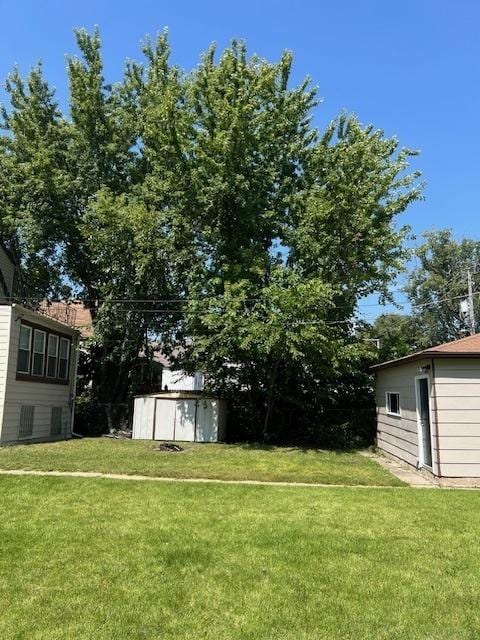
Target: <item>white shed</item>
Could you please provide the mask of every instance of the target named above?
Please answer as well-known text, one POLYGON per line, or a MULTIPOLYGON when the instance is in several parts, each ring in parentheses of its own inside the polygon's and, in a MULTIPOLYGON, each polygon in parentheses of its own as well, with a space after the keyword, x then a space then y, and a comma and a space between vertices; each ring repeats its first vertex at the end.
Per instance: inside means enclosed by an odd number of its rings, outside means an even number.
POLYGON ((213 442, 222 441, 225 435, 226 415, 226 403, 223 399, 203 396, 199 394, 169 392, 171 393, 159 393, 136 397, 134 403, 133 427, 132 438, 137 439, 144 439, 199 442, 213 442))

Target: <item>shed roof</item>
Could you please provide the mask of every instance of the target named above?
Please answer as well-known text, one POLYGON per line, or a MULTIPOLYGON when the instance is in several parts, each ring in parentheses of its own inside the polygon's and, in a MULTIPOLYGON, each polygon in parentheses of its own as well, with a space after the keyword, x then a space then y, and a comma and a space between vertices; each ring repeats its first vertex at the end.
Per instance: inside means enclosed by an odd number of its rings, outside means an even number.
POLYGON ((222 399, 217 395, 205 395, 201 392, 193 390, 192 391, 185 390, 181 391, 163 391, 146 394, 135 395, 134 398, 145 398, 168 399, 190 399, 213 400, 217 400, 222 399))
POLYGON ((470 336, 457 340, 441 344, 400 358, 377 364, 371 367, 373 371, 384 368, 406 363, 420 359, 436 357, 437 358, 460 357, 480 357, 480 334, 475 334, 470 336))

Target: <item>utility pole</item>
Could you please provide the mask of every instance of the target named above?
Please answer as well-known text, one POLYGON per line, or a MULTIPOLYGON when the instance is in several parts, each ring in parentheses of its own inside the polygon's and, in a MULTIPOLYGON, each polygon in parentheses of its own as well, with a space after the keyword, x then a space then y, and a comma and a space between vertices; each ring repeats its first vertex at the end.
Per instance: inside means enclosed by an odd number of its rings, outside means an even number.
POLYGON ((476 332, 475 320, 474 301, 473 293, 472 274, 470 270, 467 270, 468 295, 468 305, 469 317, 470 331, 470 335, 474 335, 476 332))

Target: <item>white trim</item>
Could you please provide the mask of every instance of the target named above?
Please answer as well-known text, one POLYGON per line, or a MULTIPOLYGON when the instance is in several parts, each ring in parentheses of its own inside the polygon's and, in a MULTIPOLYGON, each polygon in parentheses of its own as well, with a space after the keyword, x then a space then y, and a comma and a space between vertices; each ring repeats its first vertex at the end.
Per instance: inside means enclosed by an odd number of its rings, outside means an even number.
POLYGON ((431 382, 430 375, 425 374, 415 376, 415 394, 416 408, 417 424, 418 446, 418 464, 419 468, 425 468, 433 473, 433 470, 435 462, 435 451, 433 443, 432 405, 431 388, 431 382), (423 430, 421 425, 421 421, 419 409, 419 380, 426 379, 428 388, 428 403, 430 432, 430 441, 432 464, 430 465, 425 464, 424 459, 423 436, 423 430))
POLYGON ((395 391, 386 391, 385 397, 386 399, 386 415, 393 416, 391 417, 401 418, 400 396, 400 393, 395 391), (397 395, 398 397, 398 413, 391 412, 389 409, 390 404, 389 401, 389 395, 397 395))

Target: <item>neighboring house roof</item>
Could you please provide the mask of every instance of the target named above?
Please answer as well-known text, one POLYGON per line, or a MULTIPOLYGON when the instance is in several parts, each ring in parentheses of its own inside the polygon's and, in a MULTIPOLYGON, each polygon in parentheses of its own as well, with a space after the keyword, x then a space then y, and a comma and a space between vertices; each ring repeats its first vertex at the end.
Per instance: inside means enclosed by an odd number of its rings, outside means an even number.
POLYGON ((82 338, 89 338, 93 333, 93 322, 90 308, 85 307, 84 303, 78 301, 74 302, 56 301, 51 301, 43 300, 40 305, 38 311, 43 314, 78 330, 82 338))
POLYGON ((46 315, 17 303, 12 303, 11 306, 15 311, 18 317, 35 324, 41 324, 54 330, 72 335, 78 335, 78 330, 71 326, 69 326, 62 322, 52 317, 46 315))
POLYGON ((480 357, 480 334, 476 334, 457 340, 449 342, 414 353, 407 356, 375 365, 370 368, 373 371, 384 368, 398 365, 421 359, 429 358, 468 357, 480 357))
POLYGON ((166 355, 162 350, 161 344, 152 344, 151 346, 155 348, 153 355, 153 361, 159 364, 164 368, 170 368, 172 365, 172 359, 176 359, 183 353, 183 349, 179 347, 176 347, 171 351, 170 355, 166 355))

